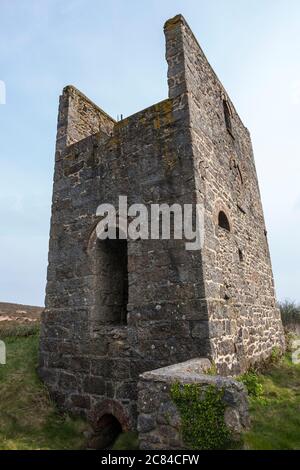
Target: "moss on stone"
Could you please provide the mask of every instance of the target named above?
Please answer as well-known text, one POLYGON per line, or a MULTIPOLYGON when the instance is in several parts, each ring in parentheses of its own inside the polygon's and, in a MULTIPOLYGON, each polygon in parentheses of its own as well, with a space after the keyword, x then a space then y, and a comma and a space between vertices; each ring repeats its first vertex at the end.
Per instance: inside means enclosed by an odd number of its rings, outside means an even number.
POLYGON ((181 384, 177 383, 172 385, 171 390, 171 396, 181 416, 181 432, 184 443, 188 448, 198 450, 223 449, 227 447, 231 441, 231 434, 225 422, 224 415, 226 406, 223 401, 224 390, 211 385, 205 388, 201 387, 197 384, 181 384))

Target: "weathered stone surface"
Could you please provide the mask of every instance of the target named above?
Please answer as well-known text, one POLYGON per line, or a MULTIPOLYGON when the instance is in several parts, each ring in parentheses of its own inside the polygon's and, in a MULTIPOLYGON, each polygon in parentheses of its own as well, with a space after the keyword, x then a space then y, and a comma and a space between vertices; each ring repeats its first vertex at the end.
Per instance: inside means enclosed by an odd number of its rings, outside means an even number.
POLYGON ((152 371, 148 371, 142 374, 142 379, 157 380, 161 381, 162 379, 166 380, 174 380, 174 381, 183 379, 188 373, 189 377, 189 380, 192 380, 194 376, 198 382, 200 374, 201 376, 211 368, 211 361, 207 358, 195 358, 197 359, 192 359, 183 363, 179 363, 152 371))
POLYGON ((151 415, 139 414, 138 418, 138 422, 137 429, 140 433, 146 433, 153 430, 155 427, 156 423, 154 419, 151 415))
MULTIPOLYGON (((209 358, 216 364, 219 374, 232 375, 246 369, 252 363, 268 357, 274 347, 284 348, 283 332, 279 312, 276 307, 271 265, 265 226, 249 133, 242 123, 223 87, 213 71, 183 17, 179 15, 165 24, 169 98, 118 122, 110 117, 72 86, 65 87, 60 98, 57 135, 45 311, 43 315, 40 348, 40 374, 54 396, 58 396, 60 406, 88 416, 98 413, 118 413, 129 428, 136 428, 136 393, 134 389, 140 373, 199 357, 209 358), (101 242, 96 238, 96 209, 103 202, 117 206, 119 195, 128 195, 128 204, 143 203, 149 208, 152 203, 203 204, 206 240, 200 251, 186 251, 185 240, 128 240, 121 244, 101 242), (220 213, 224 213, 228 223, 226 228, 220 226, 220 213), (103 401, 108 408, 99 407, 103 401)), ((154 395, 140 410, 147 415, 150 402, 160 408, 154 395)), ((159 425, 166 426, 160 412, 159 425)), ((152 434, 153 443, 158 438, 152 434)))
POLYGON ((182 449, 186 447, 182 437, 181 428, 181 416, 171 398, 171 387, 173 383, 188 384, 196 384, 205 390, 209 386, 213 386, 223 391, 223 401, 225 405, 224 420, 234 439, 239 439, 241 432, 249 428, 249 416, 247 392, 242 384, 230 378, 219 376, 205 375, 204 372, 210 364, 206 359, 197 359, 148 372, 141 375, 138 385, 139 392, 138 399, 138 429, 141 448, 150 450, 163 449, 182 449))

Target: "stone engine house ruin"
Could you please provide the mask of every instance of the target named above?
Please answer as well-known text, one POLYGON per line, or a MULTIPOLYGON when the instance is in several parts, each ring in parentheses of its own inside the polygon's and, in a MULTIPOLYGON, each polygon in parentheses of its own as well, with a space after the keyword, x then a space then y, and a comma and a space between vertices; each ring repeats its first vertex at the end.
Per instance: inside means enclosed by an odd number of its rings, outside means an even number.
POLYGON ((85 416, 99 428, 117 425, 124 430, 135 429, 137 416, 137 383, 141 373, 197 358, 207 358, 214 362, 220 375, 233 375, 245 370, 253 363, 268 357, 274 347, 284 348, 283 334, 279 311, 276 306, 273 278, 264 219, 249 132, 242 123, 229 97, 208 62, 184 18, 180 15, 166 22, 165 27, 169 95, 167 99, 117 122, 109 116, 72 86, 66 86, 60 98, 56 149, 46 302, 42 323, 39 372, 60 407, 85 416), (96 235, 96 208, 102 203, 118 204, 119 195, 128 195, 128 204, 202 204, 204 209, 205 239, 203 249, 196 251, 186 251, 184 240, 99 240, 96 235))

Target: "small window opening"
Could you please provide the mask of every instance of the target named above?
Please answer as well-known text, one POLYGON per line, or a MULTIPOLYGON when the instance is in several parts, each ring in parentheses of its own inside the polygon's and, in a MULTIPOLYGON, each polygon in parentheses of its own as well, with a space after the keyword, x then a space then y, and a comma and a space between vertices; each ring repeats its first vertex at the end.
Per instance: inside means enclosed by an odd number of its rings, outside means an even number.
POLYGON ((225 100, 223 100, 223 105, 226 128, 233 137, 232 123, 231 118, 231 114, 229 106, 227 101, 225 100))
POLYGON ((244 260, 244 258, 243 253, 241 249, 238 250, 239 258, 240 262, 243 262, 244 260))
POLYGON ((230 226, 229 221, 226 215, 223 211, 220 211, 218 217, 218 223, 219 227, 220 227, 230 232, 230 226))

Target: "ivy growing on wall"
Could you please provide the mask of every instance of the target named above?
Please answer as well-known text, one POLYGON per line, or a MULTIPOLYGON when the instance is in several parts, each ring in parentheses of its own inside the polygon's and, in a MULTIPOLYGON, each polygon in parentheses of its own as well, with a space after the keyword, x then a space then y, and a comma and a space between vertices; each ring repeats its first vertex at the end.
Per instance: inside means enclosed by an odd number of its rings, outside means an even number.
POLYGON ((183 384, 177 383, 172 385, 171 390, 171 396, 181 416, 181 430, 184 443, 188 448, 196 450, 223 449, 227 447, 231 441, 231 433, 227 427, 224 419, 225 405, 222 399, 224 394, 224 390, 211 385, 205 388, 201 387, 197 384, 183 384))

